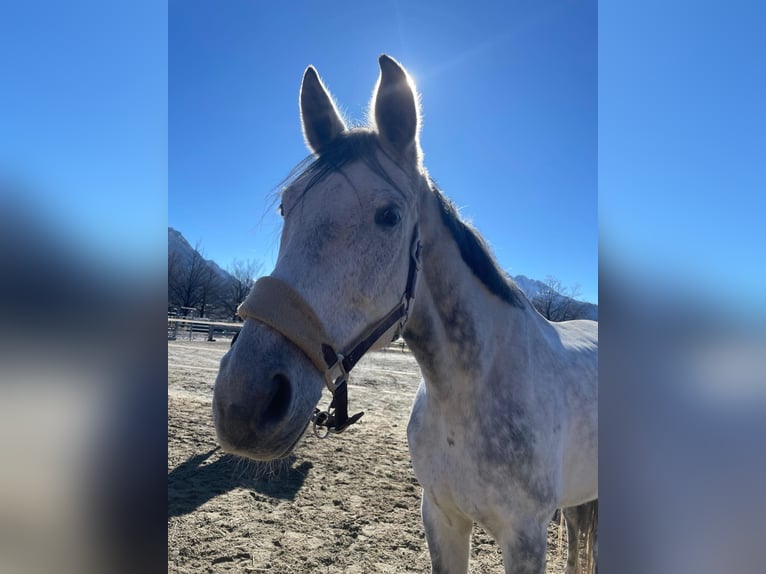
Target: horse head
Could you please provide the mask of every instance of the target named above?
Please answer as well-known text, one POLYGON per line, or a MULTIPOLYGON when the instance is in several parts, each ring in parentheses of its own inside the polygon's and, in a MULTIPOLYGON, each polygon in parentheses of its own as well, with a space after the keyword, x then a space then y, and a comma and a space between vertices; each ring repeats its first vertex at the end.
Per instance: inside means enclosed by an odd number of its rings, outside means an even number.
POLYGON ((218 440, 225 451, 262 461, 286 456, 293 450, 311 419, 325 384, 333 390, 349 368, 348 355, 386 344, 400 332, 411 309, 419 254, 418 226, 420 190, 429 188, 419 143, 420 115, 417 93, 406 70, 385 54, 379 58, 380 74, 370 105, 371 126, 349 129, 313 66, 304 72, 299 98, 303 134, 312 155, 307 166, 290 177, 282 191, 280 211, 284 219, 276 267, 268 278, 259 280, 239 310, 245 321, 237 341, 223 358, 214 388, 213 413, 218 440))

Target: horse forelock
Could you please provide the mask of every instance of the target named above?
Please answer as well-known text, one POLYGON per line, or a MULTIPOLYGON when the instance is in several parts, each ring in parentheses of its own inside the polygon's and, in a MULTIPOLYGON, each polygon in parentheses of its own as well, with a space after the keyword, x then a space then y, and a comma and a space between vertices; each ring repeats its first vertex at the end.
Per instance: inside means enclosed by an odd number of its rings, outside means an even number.
MULTIPOLYGON (((281 192, 293 185, 300 185, 302 189, 298 201, 329 175, 333 173, 341 172, 345 167, 361 160, 373 173, 406 198, 412 195, 411 191, 404 190, 387 171, 380 162, 380 155, 388 158, 393 165, 400 166, 400 162, 394 157, 382 146, 378 135, 375 131, 363 128, 355 128, 339 135, 333 141, 323 148, 318 155, 310 155, 297 165, 279 186, 281 192)), ((403 173, 408 173, 402 168, 403 173)))

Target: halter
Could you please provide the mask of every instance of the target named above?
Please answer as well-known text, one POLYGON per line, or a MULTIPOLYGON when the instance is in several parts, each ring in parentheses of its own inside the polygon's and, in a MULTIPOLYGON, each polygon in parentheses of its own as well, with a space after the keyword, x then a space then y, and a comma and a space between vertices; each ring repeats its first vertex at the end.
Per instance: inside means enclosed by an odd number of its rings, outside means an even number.
POLYGON ((322 323, 310 305, 292 288, 280 280, 270 276, 259 278, 237 312, 242 319, 253 319, 271 327, 297 346, 321 372, 326 385, 334 397, 326 411, 315 410, 312 418, 314 433, 322 439, 332 433, 340 433, 360 419, 364 412, 348 416, 348 393, 347 384, 350 371, 371 347, 376 344, 391 327, 399 323, 393 340, 400 335, 409 316, 420 266, 421 245, 417 225, 414 230, 410 251, 410 262, 406 286, 400 301, 387 315, 369 327, 345 349, 338 351, 338 346, 333 343, 322 323))

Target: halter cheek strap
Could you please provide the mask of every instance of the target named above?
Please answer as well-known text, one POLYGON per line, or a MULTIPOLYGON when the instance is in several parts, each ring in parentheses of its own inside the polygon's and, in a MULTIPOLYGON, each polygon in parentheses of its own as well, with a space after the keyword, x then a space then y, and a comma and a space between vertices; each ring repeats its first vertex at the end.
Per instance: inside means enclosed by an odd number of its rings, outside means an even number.
POLYGON ((339 433, 358 420, 365 413, 361 412, 349 417, 347 407, 347 382, 349 373, 363 356, 390 328, 399 323, 396 336, 400 335, 408 317, 415 290, 420 263, 420 244, 417 226, 414 231, 410 254, 410 263, 405 290, 400 301, 387 315, 364 331, 345 351, 338 352, 323 324, 309 304, 287 284, 273 277, 263 277, 256 281, 250 293, 236 311, 242 319, 254 319, 274 329, 298 347, 310 360, 322 374, 326 385, 334 396, 328 411, 315 411, 313 418, 315 433, 322 438, 331 432, 339 433), (321 432, 319 427, 323 427, 326 432, 321 432))

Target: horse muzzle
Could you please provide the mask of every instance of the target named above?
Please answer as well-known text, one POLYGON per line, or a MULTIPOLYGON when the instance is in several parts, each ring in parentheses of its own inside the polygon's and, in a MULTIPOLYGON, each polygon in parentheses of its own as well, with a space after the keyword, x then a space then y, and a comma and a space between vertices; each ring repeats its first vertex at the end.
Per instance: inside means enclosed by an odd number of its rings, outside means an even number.
POLYGON ((213 394, 213 417, 218 440, 224 451, 256 460, 270 460, 287 456, 297 443, 311 418, 315 405, 320 399, 324 381, 312 364, 299 349, 269 327, 247 320, 236 342, 222 359, 213 394))

